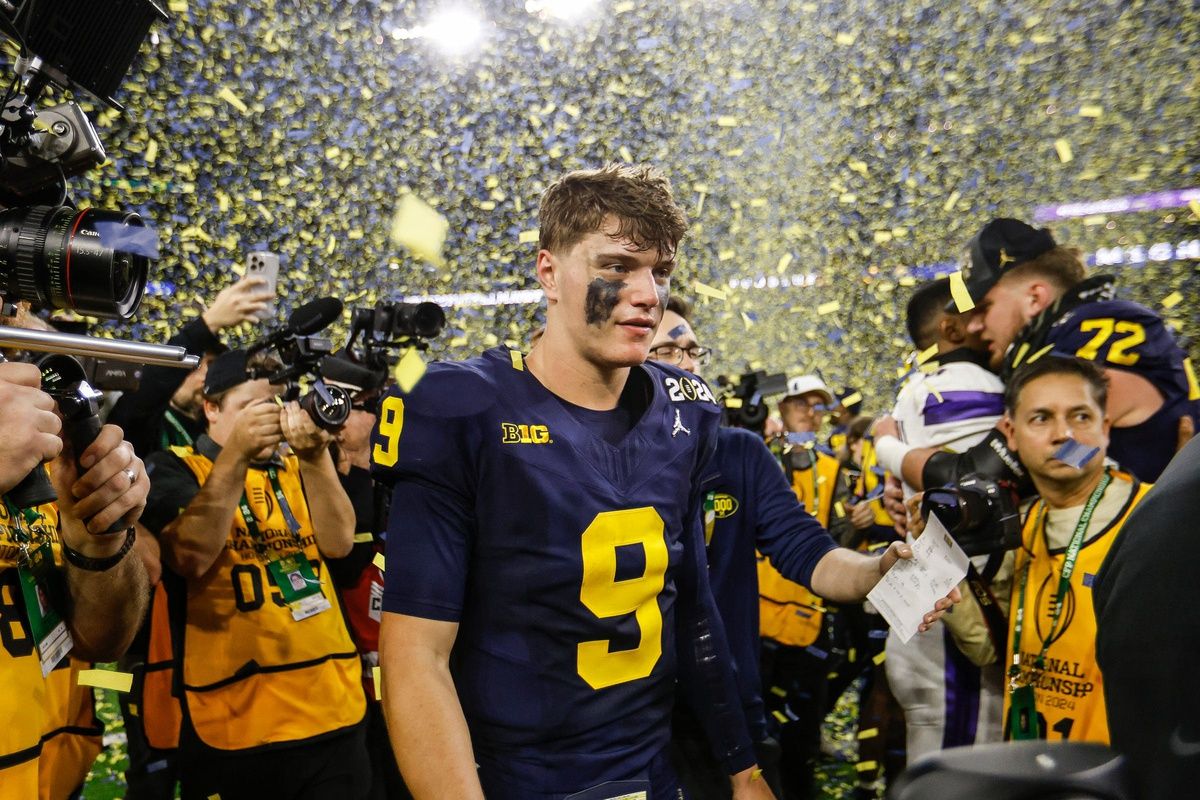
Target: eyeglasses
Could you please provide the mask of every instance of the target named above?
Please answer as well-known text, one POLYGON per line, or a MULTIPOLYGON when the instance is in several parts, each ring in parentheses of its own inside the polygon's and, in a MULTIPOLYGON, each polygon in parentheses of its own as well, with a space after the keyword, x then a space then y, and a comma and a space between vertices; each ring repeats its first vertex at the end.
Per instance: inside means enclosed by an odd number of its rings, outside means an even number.
POLYGON ((651 348, 648 355, 650 359, 671 363, 677 365, 682 364, 684 351, 700 366, 707 364, 712 353, 710 348, 695 346, 684 348, 672 343, 666 343, 651 348))

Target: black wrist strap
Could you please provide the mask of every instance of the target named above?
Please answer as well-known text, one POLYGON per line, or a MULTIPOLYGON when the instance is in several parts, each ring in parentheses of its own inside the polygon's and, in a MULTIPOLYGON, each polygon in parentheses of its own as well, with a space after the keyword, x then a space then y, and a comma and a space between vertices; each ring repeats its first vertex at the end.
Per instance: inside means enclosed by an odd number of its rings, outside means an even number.
POLYGON ((135 530, 132 526, 127 529, 125 541, 121 548, 114 555, 104 558, 91 558, 71 548, 63 541, 61 546, 63 554, 67 561, 76 567, 85 570, 99 572, 106 571, 119 563, 132 548, 136 538, 135 530))

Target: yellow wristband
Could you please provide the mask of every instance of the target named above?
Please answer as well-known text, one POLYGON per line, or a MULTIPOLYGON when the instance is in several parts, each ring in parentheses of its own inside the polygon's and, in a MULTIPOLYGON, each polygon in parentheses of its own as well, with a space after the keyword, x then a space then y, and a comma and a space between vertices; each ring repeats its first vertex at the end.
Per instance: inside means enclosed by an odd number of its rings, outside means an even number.
POLYGON ((752 781, 762 779, 763 772, 761 768, 754 768, 750 777, 752 781))

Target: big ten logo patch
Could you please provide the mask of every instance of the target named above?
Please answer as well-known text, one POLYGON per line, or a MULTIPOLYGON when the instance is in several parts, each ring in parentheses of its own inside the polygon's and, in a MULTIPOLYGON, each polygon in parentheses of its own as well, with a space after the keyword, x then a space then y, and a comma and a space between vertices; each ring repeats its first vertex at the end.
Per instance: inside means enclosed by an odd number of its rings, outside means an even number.
POLYGON ((737 499, 730 495, 722 493, 714 495, 712 502, 713 504, 713 511, 717 519, 721 519, 731 517, 738 511, 739 505, 737 499))
POLYGON ((538 445, 552 443, 548 427, 544 425, 530 425, 507 423, 501 423, 502 433, 502 444, 534 444, 538 445))
POLYGON ((715 399, 709 387, 700 379, 686 377, 680 378, 670 377, 664 379, 664 384, 672 401, 680 402, 702 400, 715 403, 715 399))

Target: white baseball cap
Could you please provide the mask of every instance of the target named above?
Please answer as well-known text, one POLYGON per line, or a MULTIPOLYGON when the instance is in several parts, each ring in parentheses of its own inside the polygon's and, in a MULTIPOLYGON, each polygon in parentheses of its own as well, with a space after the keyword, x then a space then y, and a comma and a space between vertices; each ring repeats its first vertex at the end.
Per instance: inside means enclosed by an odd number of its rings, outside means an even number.
POLYGON ((823 395, 825 405, 830 406, 834 405, 833 394, 821 378, 816 375, 810 374, 790 377, 787 383, 787 396, 795 396, 815 392, 823 395))

